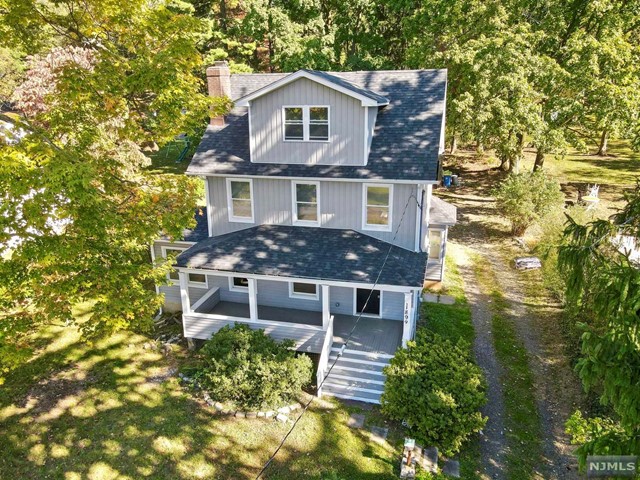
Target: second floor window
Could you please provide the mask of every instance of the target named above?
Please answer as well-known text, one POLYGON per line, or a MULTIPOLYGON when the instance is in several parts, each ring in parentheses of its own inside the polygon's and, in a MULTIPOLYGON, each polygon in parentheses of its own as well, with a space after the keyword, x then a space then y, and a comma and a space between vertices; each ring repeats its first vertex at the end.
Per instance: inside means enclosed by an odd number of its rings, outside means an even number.
POLYGON ((363 201, 364 205, 363 218, 363 228, 370 230, 378 230, 391 231, 392 197, 392 185, 364 184, 363 201))
POLYGON ((293 182, 293 220, 294 224, 311 225, 319 225, 319 182, 293 182))
POLYGON ((284 114, 284 141, 328 141, 329 137, 329 106, 288 106, 283 108, 284 114))
POLYGON ((243 180, 227 179, 227 186, 229 221, 236 222, 247 222, 251 223, 254 221, 253 198, 252 180, 243 180))

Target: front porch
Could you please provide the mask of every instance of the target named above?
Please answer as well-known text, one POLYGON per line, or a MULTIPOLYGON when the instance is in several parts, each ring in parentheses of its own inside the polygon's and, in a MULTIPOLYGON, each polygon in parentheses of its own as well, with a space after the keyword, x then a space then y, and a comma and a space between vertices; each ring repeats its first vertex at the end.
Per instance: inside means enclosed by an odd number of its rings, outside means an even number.
MULTIPOLYGON (((244 323, 255 329, 264 329, 266 333, 278 339, 290 338, 296 342, 296 350, 311 353, 321 354, 327 331, 322 328, 322 312, 258 305, 258 320, 252 321, 250 317, 250 309, 248 304, 228 301, 218 301, 215 305, 183 315, 185 324, 185 334, 192 338, 206 339, 226 325, 237 323, 244 323)), ((402 344, 403 321, 378 318, 362 317, 356 326, 349 343, 349 349, 365 352, 392 355, 402 344)), ((331 343, 342 344, 347 339, 357 320, 357 316, 338 314, 331 314, 331 321, 333 329, 331 343)))

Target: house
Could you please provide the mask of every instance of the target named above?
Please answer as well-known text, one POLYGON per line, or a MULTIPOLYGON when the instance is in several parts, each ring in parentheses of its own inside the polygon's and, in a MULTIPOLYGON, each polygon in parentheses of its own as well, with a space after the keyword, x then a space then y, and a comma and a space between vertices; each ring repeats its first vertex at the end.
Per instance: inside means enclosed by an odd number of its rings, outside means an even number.
POLYGON ((303 70, 287 74, 231 74, 223 61, 206 70, 210 95, 228 95, 235 103, 229 115, 212 119, 186 173, 204 179, 207 206, 196 213, 197 227, 186 232, 180 241, 157 240, 152 248, 155 259, 175 255, 175 271, 169 274, 170 285, 157 287, 165 296, 165 310, 182 310, 185 338, 206 339, 225 325, 241 322, 264 330, 277 339, 293 338, 296 350, 316 355, 320 380, 348 336, 353 335, 348 346, 318 393, 378 403, 384 380, 382 370, 397 349, 414 336, 425 272, 436 281, 442 278, 447 229, 455 223, 455 208, 432 196, 432 187, 438 183, 439 155, 443 152, 446 70, 382 71, 338 73, 303 70))

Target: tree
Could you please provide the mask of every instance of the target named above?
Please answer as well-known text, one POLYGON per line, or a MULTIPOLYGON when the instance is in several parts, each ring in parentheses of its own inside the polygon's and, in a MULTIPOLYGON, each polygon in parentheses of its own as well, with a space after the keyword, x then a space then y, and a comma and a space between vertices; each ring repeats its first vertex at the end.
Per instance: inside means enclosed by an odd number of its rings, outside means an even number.
POLYGON ((399 350, 384 371, 386 376, 385 389, 381 399, 383 413, 398 421, 406 421, 413 434, 426 445, 435 445, 447 455, 456 454, 464 442, 473 433, 481 430, 487 421, 478 410, 486 403, 485 386, 481 371, 470 359, 467 346, 454 343, 424 329, 418 331, 416 340, 409 342, 406 348, 399 350))
POLYGON ((559 266, 566 278, 566 297, 569 304, 577 313, 578 327, 582 330, 581 353, 576 369, 586 390, 598 392, 602 405, 610 409, 608 417, 584 419, 580 413, 573 416, 568 426, 575 443, 581 444, 577 452, 582 462, 590 454, 640 454, 640 265, 632 258, 632 251, 624 247, 621 239, 640 239, 640 182, 631 194, 627 195, 625 208, 607 220, 596 220, 585 225, 578 224, 570 218, 565 233, 565 243, 559 248, 559 266))
POLYGON ((14 90, 21 81, 24 70, 24 66, 20 53, 10 48, 0 47, 0 107, 1 105, 9 102, 14 90))
MULTIPOLYGON (((41 98, 25 82, 17 102, 36 97, 41 108, 25 111, 21 120, 7 117, 29 133, 18 144, 0 146, 0 243, 4 252, 0 265, 2 294, 0 351, 16 353, 24 344, 24 335, 41 323, 76 323, 71 308, 80 301, 94 302, 91 317, 78 325, 87 339, 121 329, 150 327, 152 316, 162 302, 151 286, 164 280, 167 266, 151 266, 148 246, 161 231, 174 238, 190 223, 197 198, 196 182, 184 176, 153 175, 144 168, 150 163, 139 148, 146 140, 164 144, 180 133, 200 129, 211 103, 203 92, 201 56, 195 47, 202 34, 202 22, 187 15, 176 13, 161 2, 66 1, 53 3, 27 0, 0 1, 3 14, 0 30, 11 32, 12 36, 1 36, 26 50, 55 41, 64 47, 35 58, 27 78, 49 78, 52 84, 41 98), (70 51, 81 53, 81 62, 70 51)), ((5 368, 10 367, 13 356, 0 360, 5 368)), ((226 107, 226 100, 215 103, 218 110, 226 107)))
POLYGON ((500 213, 511 222, 511 231, 514 236, 523 236, 527 228, 542 218, 553 209, 562 207, 563 195, 557 182, 548 178, 543 171, 510 174, 493 192, 497 202, 497 207, 500 213))

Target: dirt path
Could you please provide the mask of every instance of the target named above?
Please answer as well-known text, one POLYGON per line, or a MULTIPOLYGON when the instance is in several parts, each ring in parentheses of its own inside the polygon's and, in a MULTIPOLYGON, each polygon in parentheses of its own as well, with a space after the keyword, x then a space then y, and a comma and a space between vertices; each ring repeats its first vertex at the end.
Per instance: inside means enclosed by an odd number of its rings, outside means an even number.
POLYGON ((484 478, 499 479, 506 478, 504 471, 504 460, 507 449, 504 420, 504 403, 501 379, 502 369, 497 359, 493 344, 491 324, 492 314, 488 295, 480 291, 469 256, 456 259, 463 280, 465 292, 471 309, 472 319, 475 332, 474 346, 474 353, 478 364, 483 371, 487 382, 487 403, 482 410, 482 414, 489 418, 480 438, 480 450, 485 473, 484 478))
MULTIPOLYGON (((486 195, 493 180, 488 170, 467 172, 466 178, 472 178, 471 186, 440 196, 458 206, 458 225, 451 231, 451 238, 468 249, 470 253, 478 253, 495 273, 508 303, 508 313, 527 351, 537 393, 536 401, 541 423, 544 463, 541 467, 545 479, 578 479, 576 462, 571 454, 572 448, 564 431, 564 422, 581 402, 580 385, 566 357, 558 322, 559 310, 540 288, 535 303, 527 296, 526 279, 505 262, 517 254, 505 223, 496 215, 494 202, 486 195)), ((490 328, 491 313, 487 303, 489 292, 481 292, 467 258, 459 262, 472 312, 476 335, 476 356, 481 367, 486 371, 489 384, 489 403, 486 414, 490 417, 485 433, 483 448, 487 474, 493 478, 503 478, 501 473, 497 472, 507 447, 504 435, 504 411, 500 378, 500 366, 493 351, 493 333, 490 328)))

